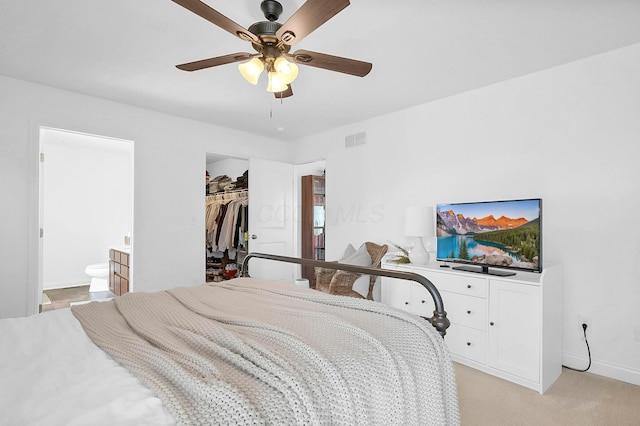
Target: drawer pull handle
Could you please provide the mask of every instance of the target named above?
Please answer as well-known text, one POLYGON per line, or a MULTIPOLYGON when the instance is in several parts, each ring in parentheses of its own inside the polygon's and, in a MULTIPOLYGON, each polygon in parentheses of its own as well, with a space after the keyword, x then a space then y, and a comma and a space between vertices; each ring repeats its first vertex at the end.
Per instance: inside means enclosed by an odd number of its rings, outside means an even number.
POLYGON ((494 322, 490 322, 490 326, 494 326, 496 324, 494 322))
POLYGON ((423 304, 427 302, 424 300, 421 301, 423 304))
POLYGON ((467 286, 468 289, 471 289, 472 287, 469 283, 467 286))
POLYGON ((408 305, 409 305, 409 302, 406 302, 403 304, 408 305))
POLYGON ((466 342, 467 346, 471 346, 471 342, 467 342, 467 344, 466 342))
POLYGON ((470 310, 469 310, 467 310, 467 314, 469 314, 470 316, 471 312, 470 310))

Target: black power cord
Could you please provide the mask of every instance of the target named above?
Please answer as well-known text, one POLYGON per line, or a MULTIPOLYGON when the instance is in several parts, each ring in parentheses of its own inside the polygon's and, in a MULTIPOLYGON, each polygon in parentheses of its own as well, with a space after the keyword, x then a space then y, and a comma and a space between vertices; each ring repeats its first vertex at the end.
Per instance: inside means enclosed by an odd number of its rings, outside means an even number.
POLYGON ((590 349, 586 334, 587 324, 583 322, 582 326, 586 345, 588 353, 589 362, 587 367, 584 369, 578 369, 570 367, 564 365, 561 367, 567 368, 567 369, 579 372, 585 372, 589 370, 591 366, 591 356, 590 349))

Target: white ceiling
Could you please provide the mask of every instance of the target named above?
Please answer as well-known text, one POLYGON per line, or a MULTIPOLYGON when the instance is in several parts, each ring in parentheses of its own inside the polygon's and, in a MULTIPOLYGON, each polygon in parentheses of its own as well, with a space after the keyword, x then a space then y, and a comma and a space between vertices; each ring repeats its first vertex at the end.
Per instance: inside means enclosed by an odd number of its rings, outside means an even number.
MULTIPOLYGON (((256 88, 240 77, 236 63, 190 73, 175 69, 175 64, 238 52, 253 52, 250 45, 169 0, 0 0, 0 74, 275 138, 291 140, 474 89, 628 45, 640 42, 640 0, 357 0, 294 47, 372 62, 373 72, 363 78, 302 66, 293 87, 295 95, 280 102, 267 92, 264 74, 256 88)), ((246 28, 254 22, 264 20, 258 0, 206 0, 207 4, 246 28)), ((285 11, 278 22, 284 22, 304 1, 300 0, 281 0, 285 11)))

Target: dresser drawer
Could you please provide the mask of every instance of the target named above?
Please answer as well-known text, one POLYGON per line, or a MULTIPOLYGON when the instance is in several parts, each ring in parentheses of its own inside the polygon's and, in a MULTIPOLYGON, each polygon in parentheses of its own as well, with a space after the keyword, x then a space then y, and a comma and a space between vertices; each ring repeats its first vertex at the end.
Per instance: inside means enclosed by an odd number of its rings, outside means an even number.
POLYGON ((387 277, 381 277, 381 302, 396 308, 412 312, 411 305, 411 284, 409 281, 387 277))
MULTIPOLYGON (((417 315, 425 317, 432 317, 435 306, 433 299, 429 291, 420 284, 412 283, 411 282, 410 307, 411 312, 417 315)), ((445 311, 448 311, 444 295, 441 295, 445 304, 445 311)))
POLYGON ((484 278, 478 278, 465 275, 460 275, 453 273, 444 274, 430 271, 417 271, 435 284, 439 291, 445 291, 483 298, 487 298, 488 280, 484 278))
POLYGON ((487 330, 487 299, 459 294, 457 293, 443 292, 443 296, 445 303, 445 308, 447 316, 452 323, 485 331, 487 330))
POLYGON ((447 330, 445 338, 445 342, 451 353, 483 364, 487 362, 487 332, 463 326, 456 324, 452 324, 447 330))

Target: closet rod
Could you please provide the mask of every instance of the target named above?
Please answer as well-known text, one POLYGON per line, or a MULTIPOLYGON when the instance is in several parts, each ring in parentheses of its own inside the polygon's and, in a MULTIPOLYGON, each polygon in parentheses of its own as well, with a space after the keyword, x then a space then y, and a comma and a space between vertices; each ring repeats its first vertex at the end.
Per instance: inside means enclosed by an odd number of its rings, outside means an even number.
POLYGON ((220 201, 229 201, 246 197, 248 197, 248 189, 237 189, 228 191, 212 194, 206 196, 207 200, 220 201), (225 198, 228 196, 230 198, 225 198))

